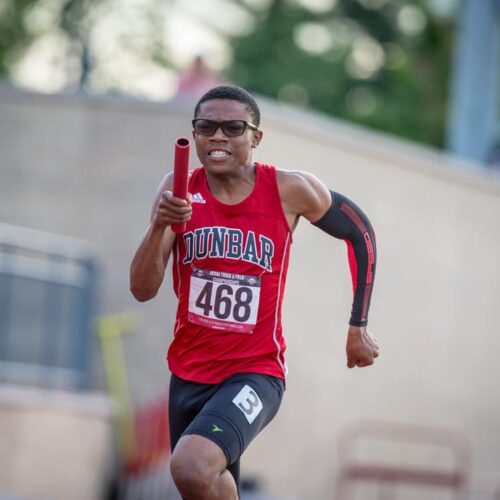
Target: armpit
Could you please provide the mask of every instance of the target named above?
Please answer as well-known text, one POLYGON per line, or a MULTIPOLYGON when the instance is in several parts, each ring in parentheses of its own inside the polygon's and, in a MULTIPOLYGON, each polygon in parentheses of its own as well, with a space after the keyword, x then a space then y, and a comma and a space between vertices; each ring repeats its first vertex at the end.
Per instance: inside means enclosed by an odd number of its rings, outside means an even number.
POLYGON ((283 205, 286 213, 290 213, 293 217, 302 216, 311 221, 318 220, 328 209, 331 203, 331 197, 329 191, 323 183, 316 177, 310 173, 299 171, 287 171, 279 170, 277 173, 278 187, 283 205))

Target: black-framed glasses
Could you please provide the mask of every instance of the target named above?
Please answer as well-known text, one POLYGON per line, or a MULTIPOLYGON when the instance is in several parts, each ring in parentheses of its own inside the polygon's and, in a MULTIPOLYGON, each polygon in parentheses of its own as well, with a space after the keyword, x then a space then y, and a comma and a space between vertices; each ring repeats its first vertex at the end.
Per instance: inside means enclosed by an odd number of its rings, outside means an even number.
POLYGON ((218 128, 222 129, 223 134, 229 137, 235 137, 243 135, 247 128, 257 131, 258 127, 251 123, 244 120, 230 120, 218 122, 218 121, 207 119, 195 119, 191 121, 195 133, 204 136, 211 136, 215 134, 218 128))

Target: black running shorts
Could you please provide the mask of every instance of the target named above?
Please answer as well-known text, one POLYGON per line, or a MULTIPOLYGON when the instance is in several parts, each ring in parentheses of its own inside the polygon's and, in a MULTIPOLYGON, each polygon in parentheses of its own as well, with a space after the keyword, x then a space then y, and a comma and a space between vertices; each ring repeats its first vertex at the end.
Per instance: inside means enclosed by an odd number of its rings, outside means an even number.
POLYGON ((280 406, 284 391, 284 381, 275 377, 252 373, 241 373, 233 376, 218 384, 204 384, 186 381, 173 375, 170 382, 169 405, 169 416, 172 451, 182 435, 193 434, 200 435, 209 439, 218 445, 226 455, 228 467, 236 462, 253 439, 275 416, 280 406))

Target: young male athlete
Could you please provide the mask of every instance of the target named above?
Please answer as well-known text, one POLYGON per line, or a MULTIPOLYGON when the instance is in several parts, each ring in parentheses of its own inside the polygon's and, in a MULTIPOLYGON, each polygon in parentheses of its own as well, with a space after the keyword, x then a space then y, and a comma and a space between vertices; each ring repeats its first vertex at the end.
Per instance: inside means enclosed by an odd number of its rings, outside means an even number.
POLYGON ((200 99, 194 111, 193 136, 201 166, 190 174, 188 200, 178 199, 172 195, 173 175, 169 174, 161 182, 153 206, 149 228, 136 253, 131 266, 131 291, 138 300, 145 301, 155 296, 162 282, 169 257, 173 250, 173 278, 178 307, 173 340, 168 352, 168 361, 171 372, 169 411, 172 448, 171 473, 183 498, 197 500, 238 499, 239 458, 252 440, 271 420, 279 409, 285 386, 286 366, 284 356, 285 346, 281 325, 281 307, 293 231, 301 216, 334 237, 346 240, 354 288, 354 296, 347 336, 347 364, 349 368, 370 366, 378 355, 378 345, 366 329, 376 261, 375 237, 370 222, 357 206, 341 194, 330 192, 320 180, 308 173, 286 171, 252 161, 252 149, 257 147, 262 139, 259 108, 253 97, 240 87, 222 86, 210 90, 200 99), (169 227, 174 223, 187 223, 186 232, 177 236, 169 227))

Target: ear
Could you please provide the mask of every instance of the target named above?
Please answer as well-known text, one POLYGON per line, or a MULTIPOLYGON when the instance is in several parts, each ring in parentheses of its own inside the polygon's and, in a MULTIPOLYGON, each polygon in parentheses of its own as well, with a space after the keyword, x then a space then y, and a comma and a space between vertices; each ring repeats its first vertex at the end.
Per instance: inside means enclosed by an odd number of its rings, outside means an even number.
POLYGON ((259 131, 254 132, 254 134, 252 142, 252 148, 256 148, 258 146, 261 141, 263 136, 263 132, 261 130, 257 130, 259 131))

